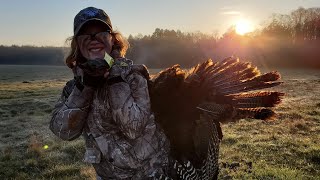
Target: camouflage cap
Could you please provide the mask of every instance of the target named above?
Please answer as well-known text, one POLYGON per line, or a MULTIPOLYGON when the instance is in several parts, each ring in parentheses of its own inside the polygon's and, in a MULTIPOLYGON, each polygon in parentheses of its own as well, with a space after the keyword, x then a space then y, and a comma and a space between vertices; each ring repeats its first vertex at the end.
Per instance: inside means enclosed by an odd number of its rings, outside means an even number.
POLYGON ((109 17, 102 9, 98 9, 94 7, 87 7, 79 12, 75 17, 74 20, 74 35, 76 36, 79 32, 82 26, 89 21, 96 20, 96 21, 100 21, 107 25, 110 31, 111 30, 112 32, 112 26, 111 21, 109 17))

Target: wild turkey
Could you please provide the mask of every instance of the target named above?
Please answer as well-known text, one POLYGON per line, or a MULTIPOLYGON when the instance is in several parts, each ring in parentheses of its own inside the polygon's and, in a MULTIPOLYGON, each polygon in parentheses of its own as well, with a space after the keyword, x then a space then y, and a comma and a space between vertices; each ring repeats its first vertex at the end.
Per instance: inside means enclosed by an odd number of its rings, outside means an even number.
MULTIPOLYGON (((279 85, 280 74, 277 72, 271 72, 261 75, 258 69, 247 62, 242 62, 235 58, 231 57, 219 62, 214 62, 210 60, 198 65, 187 71, 182 70, 178 64, 162 71, 150 79, 149 87, 152 109, 155 114, 156 120, 160 125, 169 139, 171 146, 171 157, 176 160, 174 167, 177 173, 178 179, 216 179, 218 174, 218 163, 219 145, 222 138, 222 133, 220 123, 231 121, 236 121, 242 118, 252 118, 265 120, 272 117, 274 113, 270 108, 280 103, 281 98, 284 94, 280 92, 273 92, 255 91, 279 85)), ((165 176, 161 176, 160 179, 165 179, 165 176)))

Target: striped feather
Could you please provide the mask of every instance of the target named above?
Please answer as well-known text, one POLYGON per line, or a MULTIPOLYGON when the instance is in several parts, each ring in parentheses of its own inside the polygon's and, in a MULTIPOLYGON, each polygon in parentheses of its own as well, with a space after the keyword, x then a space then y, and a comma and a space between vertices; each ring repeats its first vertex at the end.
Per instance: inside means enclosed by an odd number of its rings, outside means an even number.
POLYGON ((240 108, 236 110, 236 115, 232 118, 235 120, 246 118, 251 118, 265 120, 272 119, 272 116, 273 118, 275 114, 271 109, 265 108, 240 108))
POLYGON ((232 96, 233 100, 233 105, 238 108, 246 108, 265 107, 273 107, 281 102, 281 98, 284 94, 285 93, 275 92, 253 92, 255 93, 250 93, 235 95, 232 96))

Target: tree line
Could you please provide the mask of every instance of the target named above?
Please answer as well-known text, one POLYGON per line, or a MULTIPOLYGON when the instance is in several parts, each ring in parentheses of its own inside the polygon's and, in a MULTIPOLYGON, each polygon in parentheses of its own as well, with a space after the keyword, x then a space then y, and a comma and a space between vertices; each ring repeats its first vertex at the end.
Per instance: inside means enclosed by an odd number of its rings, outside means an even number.
POLYGON ((65 48, 59 47, 46 47, 24 46, 18 46, 14 45, 10 46, 5 46, 1 45, 0 48, 0 64, 7 64, 28 65, 64 65, 63 58, 64 60, 65 52, 65 48))
MULTIPOLYGON (((213 34, 206 34, 199 32, 195 32, 191 33, 178 30, 173 30, 157 28, 151 35, 141 35, 134 36, 130 35, 128 39, 130 47, 126 56, 136 62, 134 63, 142 63, 151 68, 161 68, 170 66, 174 64, 179 64, 183 67, 189 67, 194 65, 209 58, 216 60, 220 60, 229 56, 236 56, 242 59, 248 60, 259 66, 296 67, 311 67, 320 68, 320 8, 310 8, 306 9, 301 7, 293 11, 289 14, 273 14, 270 18, 266 20, 262 28, 256 30, 243 36, 237 34, 234 26, 230 27, 223 35, 213 34)), ((62 65, 68 48, 19 46, 0 46, 0 64, 37 64, 62 65)))

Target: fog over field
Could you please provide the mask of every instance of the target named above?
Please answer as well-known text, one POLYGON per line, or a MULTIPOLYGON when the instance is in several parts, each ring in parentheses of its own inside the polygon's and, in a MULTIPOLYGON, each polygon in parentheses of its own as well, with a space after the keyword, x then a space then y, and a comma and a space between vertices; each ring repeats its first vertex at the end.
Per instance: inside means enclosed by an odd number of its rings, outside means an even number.
MULTIPOLYGON (((274 89, 286 93, 282 103, 275 110, 278 115, 273 121, 267 122, 249 119, 244 119, 237 123, 231 123, 223 125, 224 136, 220 151, 220 179, 320 179, 320 71, 304 69, 277 69, 282 75, 284 84, 274 89)), ((59 97, 62 89, 66 82, 73 77, 71 70, 63 66, 24 66, 0 65, 0 179, 95 179, 95 172, 90 165, 81 162, 84 152, 84 143, 81 137, 76 140, 69 142, 62 141, 52 134, 48 128, 50 119, 50 113, 59 97)), ((273 69, 266 68, 262 71, 269 71, 273 69)), ((151 70, 155 73, 160 70, 151 70)))

